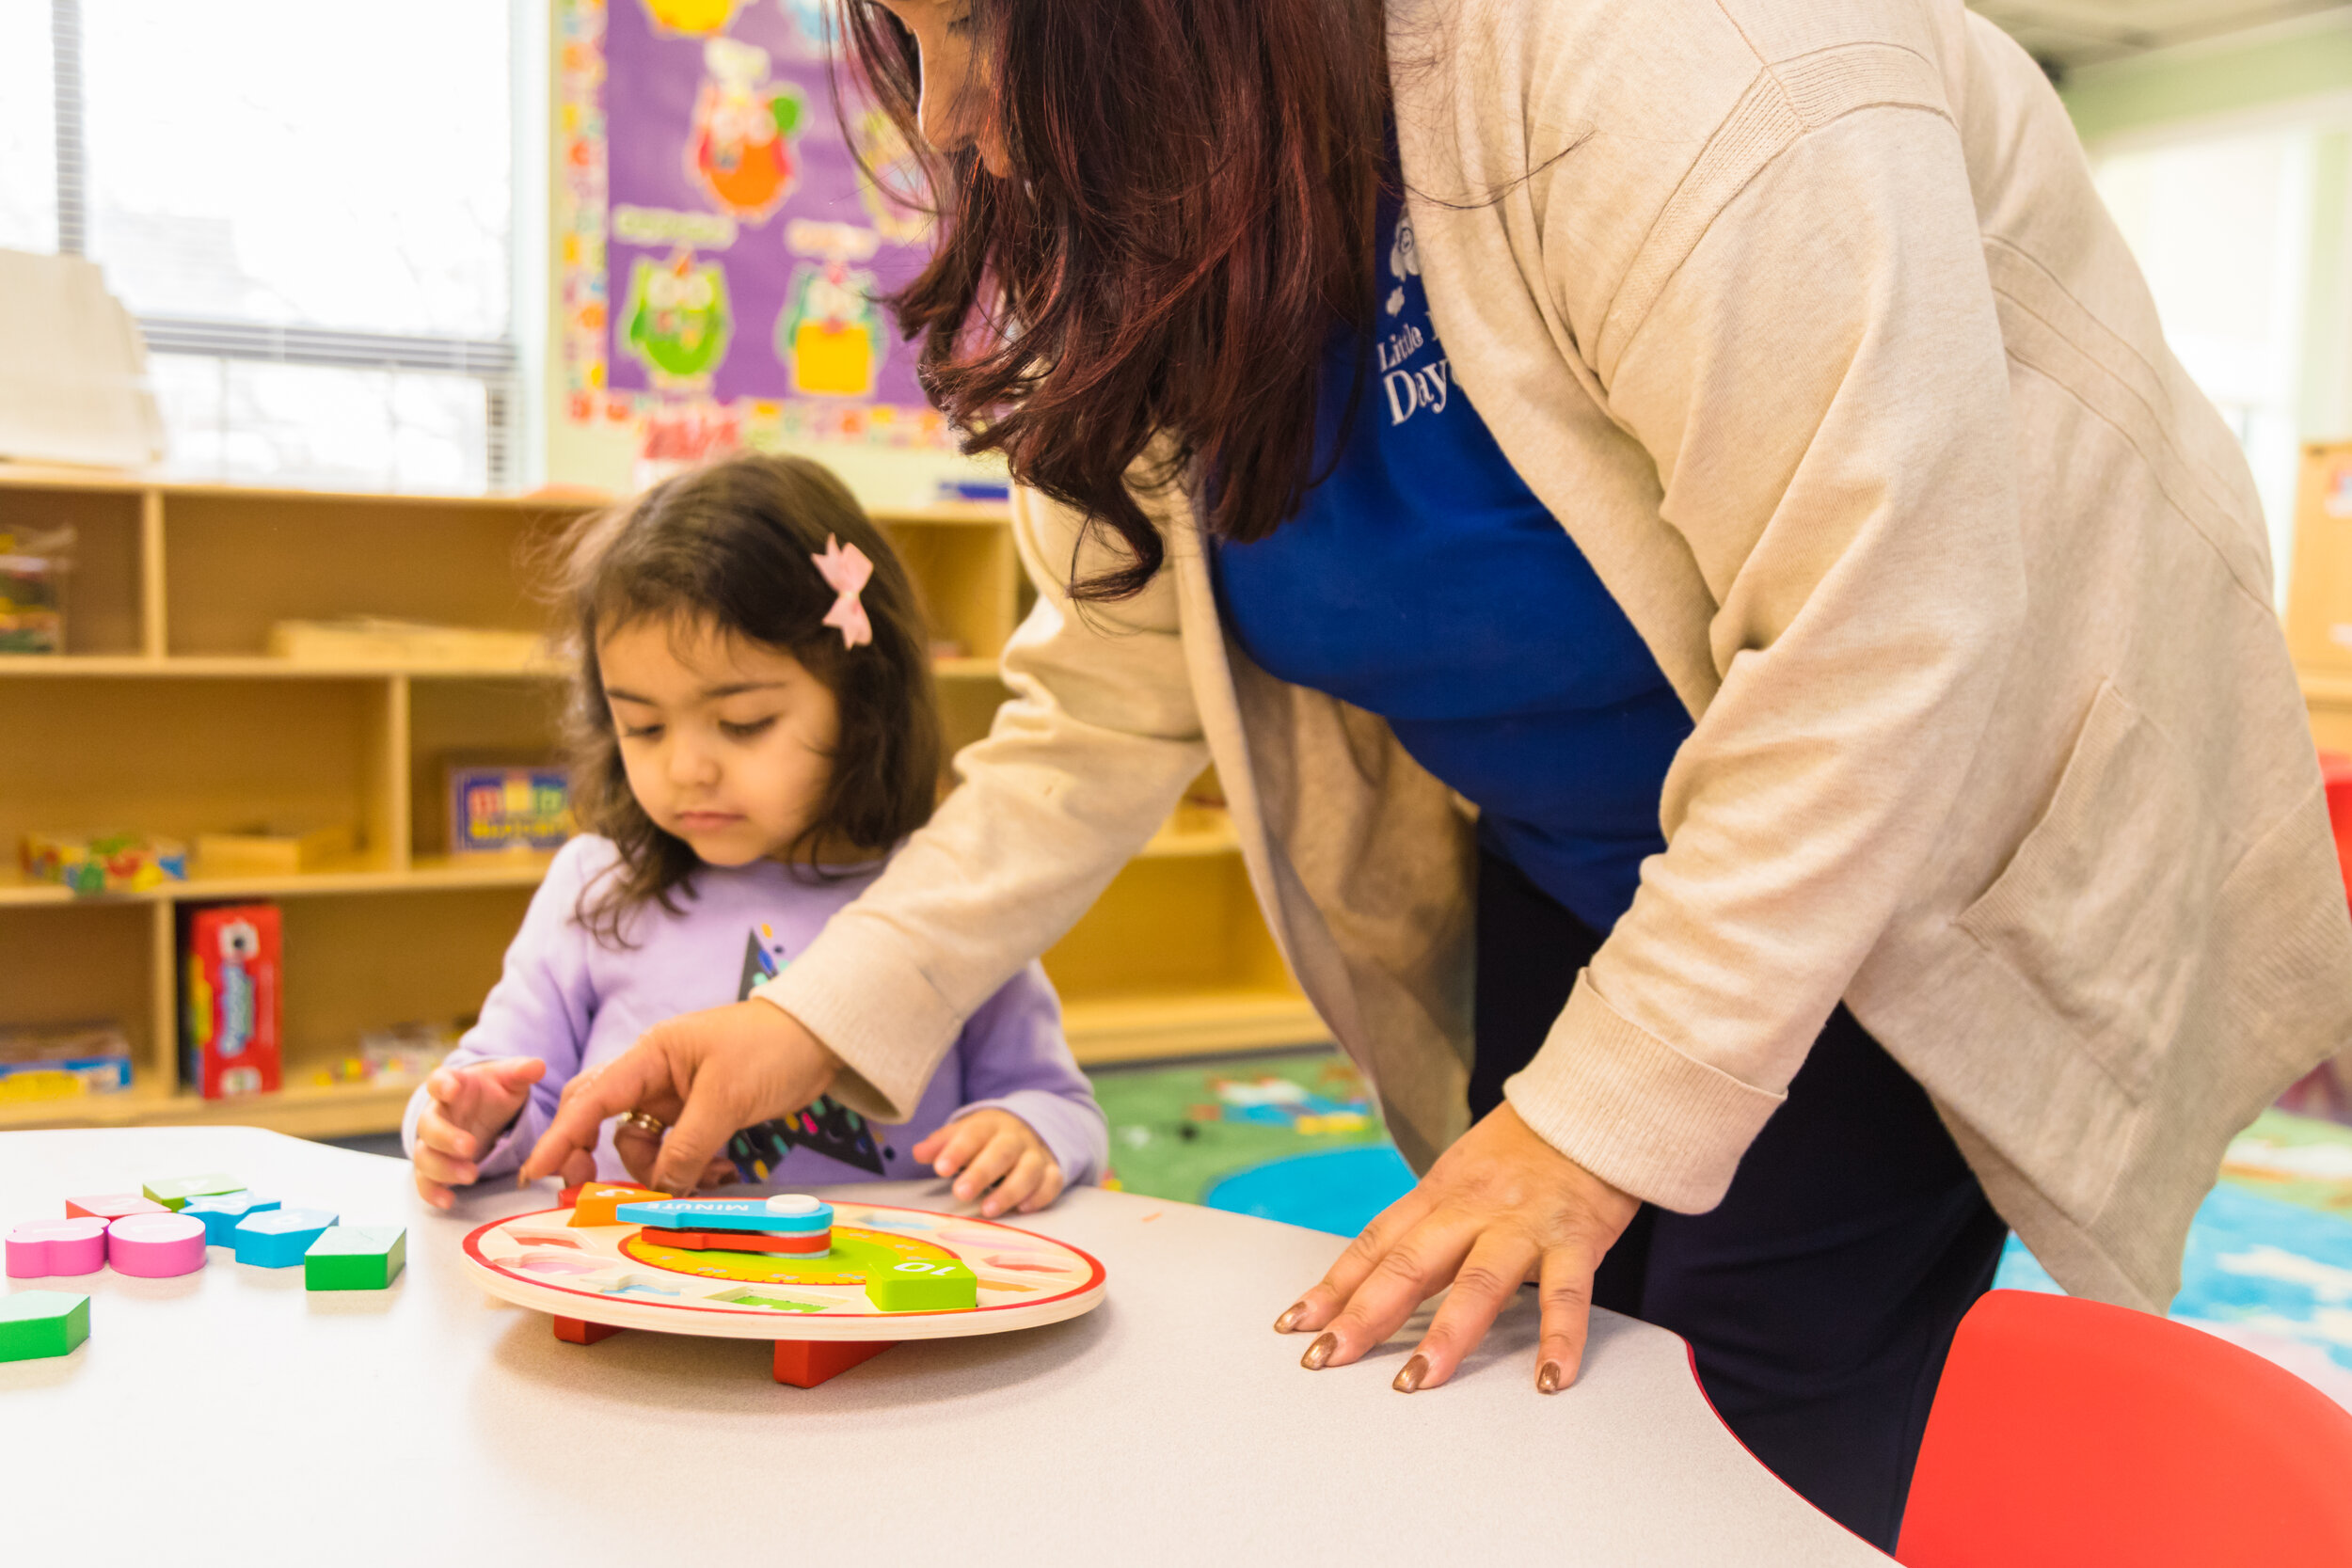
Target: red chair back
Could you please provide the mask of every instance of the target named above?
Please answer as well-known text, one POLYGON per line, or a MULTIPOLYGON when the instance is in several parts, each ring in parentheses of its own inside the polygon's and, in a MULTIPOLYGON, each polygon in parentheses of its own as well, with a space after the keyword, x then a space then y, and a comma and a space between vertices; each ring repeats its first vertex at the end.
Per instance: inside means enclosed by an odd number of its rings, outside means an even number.
POLYGON ((2201 1568, 2236 1563, 2276 1568, 2340 1568, 2352 1563, 2352 1414, 2289 1372, 2219 1338, 2146 1313, 2058 1295, 1995 1290, 1963 1318, 1934 1398, 1896 1554, 1906 1568, 2201 1568))
POLYGON ((2352 898, 2352 756, 2323 751, 2320 754, 2326 802, 2339 860, 2340 868, 2347 889, 2347 896, 2352 898))

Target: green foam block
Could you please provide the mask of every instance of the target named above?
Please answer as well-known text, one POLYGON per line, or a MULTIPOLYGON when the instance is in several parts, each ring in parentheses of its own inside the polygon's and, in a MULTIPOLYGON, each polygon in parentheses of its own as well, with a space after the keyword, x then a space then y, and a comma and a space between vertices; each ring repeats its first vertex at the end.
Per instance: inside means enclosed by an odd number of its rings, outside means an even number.
POLYGON ((89 1336, 89 1296, 45 1291, 25 1291, 0 1296, 0 1362, 67 1355, 89 1336))
POLYGON ((877 1310, 887 1312, 971 1309, 977 1307, 977 1275, 961 1264, 925 1262, 919 1269, 898 1266, 868 1271, 864 1291, 877 1310))
POLYGON ((246 1183, 236 1178, 215 1174, 171 1179, 151 1182, 143 1187, 143 1196, 174 1212, 180 1211, 189 1199, 200 1196, 216 1196, 246 1190, 246 1183))
POLYGON ((380 1290, 388 1288, 405 1267, 405 1230, 399 1227, 336 1226, 324 1230, 304 1256, 306 1289, 312 1291, 380 1290))

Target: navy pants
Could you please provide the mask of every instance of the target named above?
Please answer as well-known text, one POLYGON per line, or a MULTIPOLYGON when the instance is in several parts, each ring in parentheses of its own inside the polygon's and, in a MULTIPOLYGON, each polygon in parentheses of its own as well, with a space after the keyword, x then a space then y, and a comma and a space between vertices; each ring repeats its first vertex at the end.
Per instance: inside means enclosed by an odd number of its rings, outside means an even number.
MULTIPOLYGON (((1645 1204, 1598 1270, 1596 1303, 1674 1331, 1692 1346, 1700 1380, 1719 1415, 1756 1458, 1814 1505, 1866 1540, 1891 1553, 1932 1395, 1960 1318, 1991 1283, 2007 1231, 1921 1090, 1841 1005, 1740 1164, 1723 1203, 1707 1213, 1689 1216, 1645 1204)), ((1486 852, 1481 864, 1471 1113, 1480 1117, 1502 1101, 1502 1084, 1539 1048, 1601 938, 1502 859, 1486 852)))

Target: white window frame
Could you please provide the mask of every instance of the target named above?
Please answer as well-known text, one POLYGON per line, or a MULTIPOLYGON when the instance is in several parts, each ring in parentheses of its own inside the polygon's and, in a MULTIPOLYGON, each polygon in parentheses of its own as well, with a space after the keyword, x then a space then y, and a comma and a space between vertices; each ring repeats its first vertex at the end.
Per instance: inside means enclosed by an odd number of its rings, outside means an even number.
MULTIPOLYGON (((485 400, 485 482, 491 491, 514 488, 520 478, 517 436, 519 358, 514 332, 499 338, 400 334, 269 325, 232 318, 140 314, 135 317, 151 354, 329 368, 456 374, 481 381, 485 400)), ((51 0, 51 20, 57 251, 67 255, 85 256, 89 236, 81 0, 51 0)), ((512 324, 522 301, 513 296, 508 316, 512 324)))

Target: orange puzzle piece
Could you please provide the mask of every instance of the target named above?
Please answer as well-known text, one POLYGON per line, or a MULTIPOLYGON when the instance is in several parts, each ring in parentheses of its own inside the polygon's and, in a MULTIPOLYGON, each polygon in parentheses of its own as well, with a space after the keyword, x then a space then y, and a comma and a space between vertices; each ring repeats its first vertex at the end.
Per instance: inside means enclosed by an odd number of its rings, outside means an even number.
POLYGON ((567 1225, 576 1227, 621 1225, 614 1211, 622 1204, 667 1199, 670 1195, 633 1185, 603 1183, 591 1183, 581 1186, 567 1225))

